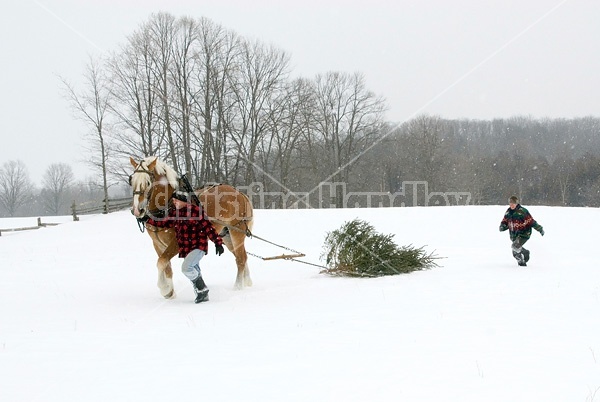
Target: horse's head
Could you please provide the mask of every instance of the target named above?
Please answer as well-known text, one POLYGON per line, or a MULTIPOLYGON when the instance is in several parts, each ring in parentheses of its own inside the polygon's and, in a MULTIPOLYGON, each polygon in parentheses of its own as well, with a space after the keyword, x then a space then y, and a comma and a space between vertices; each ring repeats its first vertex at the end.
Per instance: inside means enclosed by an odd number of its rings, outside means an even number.
POLYGON ((177 177, 175 171, 162 162, 156 157, 148 157, 138 162, 130 157, 130 162, 134 169, 133 173, 129 176, 129 182, 133 190, 133 202, 132 213, 139 219, 149 216, 156 216, 165 211, 168 207, 169 200, 172 193, 178 186, 177 177))

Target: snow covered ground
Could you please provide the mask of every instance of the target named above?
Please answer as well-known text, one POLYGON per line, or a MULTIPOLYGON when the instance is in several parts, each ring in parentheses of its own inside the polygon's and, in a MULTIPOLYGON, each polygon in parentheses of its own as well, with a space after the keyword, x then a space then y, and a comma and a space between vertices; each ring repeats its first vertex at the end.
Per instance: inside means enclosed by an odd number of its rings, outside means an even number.
MULTIPOLYGON (((528 245, 532 258, 527 268, 518 267, 511 255, 508 234, 497 231, 506 206, 482 207, 477 206, 381 209, 256 211, 255 234, 307 253, 305 261, 318 263, 325 234, 356 217, 366 220, 382 233, 395 233, 397 244, 423 246, 441 256, 440 267, 406 275, 373 279, 334 278, 319 274, 319 268, 287 261, 249 260, 254 287, 234 292, 235 267, 232 255, 214 256, 214 247, 202 262, 203 274, 210 288, 210 302, 194 305, 191 285, 179 270, 181 260, 174 259, 176 300, 163 300, 156 286, 155 255, 148 235, 140 233, 130 212, 82 217, 82 221, 26 232, 3 234, 0 240, 0 401, 211 401, 528 401, 600 401, 600 274, 597 244, 600 216, 599 209, 529 207, 530 212, 546 228, 545 238, 534 232, 528 245)), ((283 251, 252 238, 247 244, 250 251, 262 255, 277 255, 283 251)), ((13 223, 0 219, 0 228, 14 227, 13 223)))

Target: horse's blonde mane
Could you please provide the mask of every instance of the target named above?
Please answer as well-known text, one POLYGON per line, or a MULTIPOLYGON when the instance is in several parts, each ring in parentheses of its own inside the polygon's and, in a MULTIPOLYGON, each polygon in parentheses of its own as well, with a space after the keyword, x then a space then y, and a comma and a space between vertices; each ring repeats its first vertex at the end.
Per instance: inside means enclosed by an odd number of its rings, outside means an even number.
MULTIPOLYGON (((157 175, 163 175, 166 177, 169 184, 173 189, 178 189, 179 185, 177 174, 174 169, 161 160, 154 156, 150 156, 140 161, 140 165, 142 169, 147 170, 149 165, 156 159, 156 162, 154 170, 157 175)), ((147 186, 151 184, 150 176, 146 175, 133 175, 133 180, 132 185, 136 190, 139 189, 140 184, 145 184, 138 181, 140 180, 145 180, 146 181, 145 185, 147 186)))
POLYGON ((156 159, 155 171, 159 175, 165 175, 170 185, 175 189, 177 189, 179 185, 177 174, 174 169, 164 162, 156 157, 153 156, 145 158, 144 162, 145 162, 146 166, 152 162, 156 159))

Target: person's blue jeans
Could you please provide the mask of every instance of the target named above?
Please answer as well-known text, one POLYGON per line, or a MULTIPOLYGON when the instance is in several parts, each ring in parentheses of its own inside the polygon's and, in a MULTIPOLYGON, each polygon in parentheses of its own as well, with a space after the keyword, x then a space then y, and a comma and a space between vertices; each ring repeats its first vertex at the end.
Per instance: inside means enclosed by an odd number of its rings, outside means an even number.
POLYGON ((199 263, 200 261, 206 253, 198 249, 193 250, 184 258, 181 269, 183 274, 192 281, 196 280, 201 274, 199 263))

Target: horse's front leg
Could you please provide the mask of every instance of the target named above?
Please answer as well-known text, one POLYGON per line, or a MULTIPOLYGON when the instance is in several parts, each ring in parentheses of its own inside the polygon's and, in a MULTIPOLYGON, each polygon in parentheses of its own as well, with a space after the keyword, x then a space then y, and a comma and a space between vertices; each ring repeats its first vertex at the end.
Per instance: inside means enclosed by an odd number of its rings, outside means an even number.
POLYGON ((157 262, 158 274, 158 278, 157 285, 159 289, 161 294, 164 298, 169 299, 175 298, 176 295, 174 289, 173 278, 172 280, 173 274, 171 264, 169 259, 165 257, 159 257, 157 262))
POLYGON ((152 238, 154 247, 158 255, 157 267, 158 275, 157 285, 162 296, 167 299, 175 298, 176 295, 174 290, 173 277, 173 271, 170 262, 174 255, 176 255, 178 250, 174 233, 172 230, 162 230, 153 232, 149 230, 148 232, 152 238))

